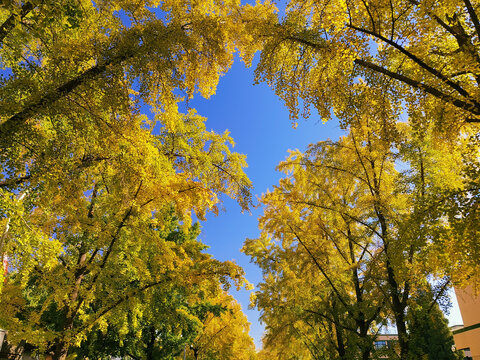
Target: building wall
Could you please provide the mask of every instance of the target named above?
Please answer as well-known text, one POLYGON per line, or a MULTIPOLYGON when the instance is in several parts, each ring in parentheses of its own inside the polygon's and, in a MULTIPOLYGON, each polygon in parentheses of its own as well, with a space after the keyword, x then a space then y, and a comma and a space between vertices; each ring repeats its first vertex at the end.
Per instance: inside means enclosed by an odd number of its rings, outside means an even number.
POLYGON ((456 295, 465 328, 466 327, 479 323, 480 323, 480 294, 475 294, 475 290, 470 286, 468 286, 462 289, 455 288, 456 295))
POLYGON ((470 349, 470 355, 473 360, 480 360, 480 327, 472 330, 454 334, 454 339, 456 348, 460 350, 465 349, 470 349))
POLYGON ((461 314, 464 325, 463 328, 457 329, 453 331, 456 348, 460 350, 467 349, 471 350, 465 355, 469 355, 474 360, 480 360, 480 295, 475 293, 474 289, 470 286, 460 289, 455 288, 455 291, 461 314))

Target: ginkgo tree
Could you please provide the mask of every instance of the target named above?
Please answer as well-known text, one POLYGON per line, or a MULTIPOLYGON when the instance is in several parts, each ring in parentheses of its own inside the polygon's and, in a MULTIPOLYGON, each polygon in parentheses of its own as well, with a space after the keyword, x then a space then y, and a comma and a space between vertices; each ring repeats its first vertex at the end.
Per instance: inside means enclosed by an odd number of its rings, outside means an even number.
POLYGON ((197 336, 193 340, 186 350, 185 354, 185 358, 191 360, 202 360, 219 359, 232 360, 236 359, 241 360, 252 360, 256 359, 256 350, 252 339, 248 334, 250 325, 240 305, 232 296, 222 290, 217 294, 215 298, 211 298, 211 304, 218 307, 222 310, 216 313, 212 311, 206 312, 202 320, 202 326, 197 336))
POLYGON ((79 346, 89 330, 109 328, 108 317, 114 307, 130 303, 135 315, 134 297, 169 282, 185 288, 201 283, 201 278, 210 275, 243 283, 241 270, 232 264, 207 260, 192 243, 176 244, 166 241, 164 231, 171 210, 185 229, 189 227, 192 214, 202 219, 207 211, 216 211, 222 193, 237 199, 243 210, 249 207, 251 185, 243 170, 246 165, 244 156, 230 151, 234 141, 227 135, 205 131, 205 120, 192 110, 185 114, 179 113, 177 103, 198 93, 206 97, 213 93, 219 78, 230 66, 237 50, 247 63, 261 44, 254 42, 248 29, 255 20, 273 17, 271 5, 241 6, 239 1, 33 1, 13 2, 0 8, 0 28, 2 79, 0 90, 1 236, 0 253, 9 259, 9 273, 6 279, 1 275, 1 321, 12 341, 23 339, 37 346, 40 352, 50 352, 55 359, 66 359, 72 345, 79 346), (54 323, 45 320, 54 313, 54 323))
MULTIPOLYGON (((282 179, 277 189, 264 196, 265 211, 261 221, 261 227, 264 233, 261 239, 246 241, 245 250, 264 270, 264 282, 255 300, 268 326, 266 346, 276 348, 279 338, 285 338, 284 346, 290 346, 288 337, 298 337, 297 341, 303 342, 313 358, 353 358, 369 359, 373 349, 374 327, 382 322, 380 315, 385 312, 385 300, 378 288, 378 271, 373 255, 375 244, 370 237, 371 229, 366 227, 368 216, 362 213, 361 203, 365 192, 352 175, 360 170, 349 166, 348 171, 342 162, 353 155, 347 141, 337 144, 322 143, 310 148, 306 155, 295 152, 278 168, 285 172, 293 174, 291 178, 282 179), (270 238, 269 233, 273 239, 279 239, 277 244, 270 238)), ((282 347, 279 353, 289 353, 282 347)))
POLYGON ((259 223, 262 233, 260 238, 247 241, 243 249, 263 270, 264 278, 253 302, 262 312, 262 320, 267 324, 266 349, 280 359, 287 359, 296 349, 289 350, 292 337, 298 346, 308 350, 310 358, 326 358, 339 359, 360 358, 369 359, 374 352, 373 343, 375 335, 387 319, 395 323, 398 333, 400 358, 407 359, 414 351, 408 328, 408 310, 414 308, 416 294, 423 291, 429 294, 428 306, 420 310, 428 313, 435 302, 444 296, 450 282, 442 277, 448 273, 447 268, 435 258, 443 253, 442 260, 449 254, 439 249, 440 241, 437 234, 450 232, 450 227, 438 204, 439 199, 449 192, 467 191, 461 154, 472 140, 468 137, 451 143, 450 147, 429 140, 434 139, 435 126, 416 130, 406 123, 395 124, 395 117, 385 118, 389 108, 381 91, 359 83, 356 87, 357 94, 350 106, 356 110, 356 118, 352 118, 348 134, 336 142, 329 141, 311 145, 305 154, 295 150, 279 167, 286 175, 274 189, 262 197, 265 209, 259 223), (439 278, 441 284, 432 292, 427 281, 429 275, 439 278))
POLYGON ((268 40, 262 51, 261 59, 256 71, 258 80, 267 81, 291 110, 295 120, 302 103, 307 114, 312 106, 326 119, 334 113, 342 112, 346 104, 350 87, 358 78, 374 73, 390 81, 395 90, 389 94, 392 101, 403 102, 406 107, 420 107, 435 114, 438 125, 455 132, 466 122, 477 122, 480 113, 479 86, 479 65, 480 27, 478 1, 464 0, 439 1, 399 0, 334 0, 292 0, 281 3, 286 7, 285 16, 264 29, 264 35, 268 40))

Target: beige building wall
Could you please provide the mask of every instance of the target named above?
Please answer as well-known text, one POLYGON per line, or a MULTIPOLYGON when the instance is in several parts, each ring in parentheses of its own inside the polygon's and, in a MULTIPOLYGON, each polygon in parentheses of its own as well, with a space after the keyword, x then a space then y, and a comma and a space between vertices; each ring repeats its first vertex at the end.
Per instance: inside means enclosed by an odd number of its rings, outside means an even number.
POLYGON ((470 286, 462 289, 455 289, 455 291, 461 314, 464 325, 463 328, 457 329, 453 331, 455 344, 457 349, 470 349, 469 353, 466 351, 466 355, 470 356, 473 360, 480 360, 480 294, 476 294, 474 289, 470 286))

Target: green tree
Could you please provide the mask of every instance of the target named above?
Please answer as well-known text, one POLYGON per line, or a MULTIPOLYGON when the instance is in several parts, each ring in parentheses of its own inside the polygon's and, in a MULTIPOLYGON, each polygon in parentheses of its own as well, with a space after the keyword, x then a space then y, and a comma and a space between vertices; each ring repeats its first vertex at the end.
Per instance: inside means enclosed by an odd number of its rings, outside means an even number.
MULTIPOLYGON (((166 228, 163 232, 166 236, 166 241, 183 246, 191 258, 190 269, 181 276, 195 279, 189 282, 170 281, 167 274, 163 285, 152 287, 150 291, 139 293, 135 298, 125 299, 120 298, 121 303, 109 309, 108 322, 96 323, 86 335, 79 347, 72 349, 72 353, 81 358, 107 358, 111 356, 128 357, 135 359, 173 359, 195 340, 204 327, 203 323, 209 315, 218 317, 227 310, 222 305, 214 303, 216 298, 222 292, 220 285, 228 287, 229 283, 224 283, 227 272, 220 270, 222 266, 226 268, 231 265, 219 263, 202 252, 207 247, 198 242, 199 227, 195 225, 187 232, 178 227, 178 221, 172 221, 172 225, 166 228)), ((91 307, 90 311, 95 312, 95 308, 101 307, 101 302, 97 300, 91 307)))
POLYGON ((459 355, 452 351, 454 344, 453 336, 448 326, 448 322, 438 304, 434 300, 429 291, 418 291, 415 297, 415 301, 411 306, 408 311, 410 335, 410 346, 409 353, 410 359, 423 359, 454 360, 459 359, 459 355))

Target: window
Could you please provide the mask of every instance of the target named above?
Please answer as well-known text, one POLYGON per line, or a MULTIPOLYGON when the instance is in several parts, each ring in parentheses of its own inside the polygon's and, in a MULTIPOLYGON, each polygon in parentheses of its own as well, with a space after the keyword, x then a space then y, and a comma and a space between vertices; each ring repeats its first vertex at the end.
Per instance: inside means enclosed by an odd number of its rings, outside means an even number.
POLYGON ((387 341, 382 340, 380 341, 375 341, 374 345, 376 350, 387 347, 387 341))

